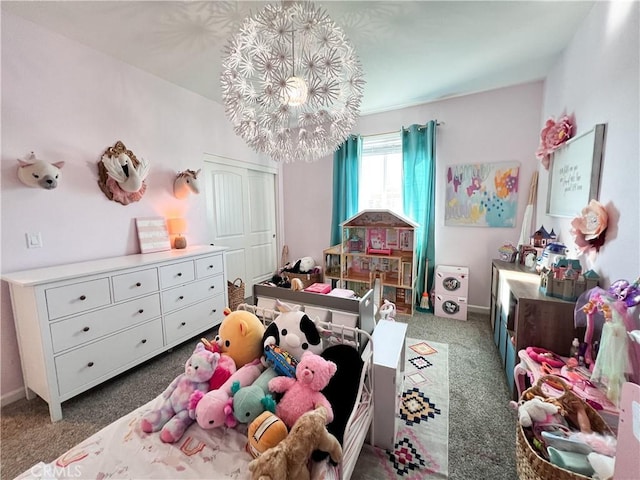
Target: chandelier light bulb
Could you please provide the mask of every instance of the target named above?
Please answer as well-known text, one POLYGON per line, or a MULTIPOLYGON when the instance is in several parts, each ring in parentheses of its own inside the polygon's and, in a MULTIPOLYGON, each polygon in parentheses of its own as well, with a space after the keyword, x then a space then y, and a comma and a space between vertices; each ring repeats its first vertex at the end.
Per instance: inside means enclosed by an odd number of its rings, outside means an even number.
POLYGON ((296 76, 292 76, 287 81, 286 87, 283 91, 282 103, 284 103, 290 106, 298 106, 302 105, 307 101, 308 95, 308 86, 304 79, 296 76))
POLYGON ((235 132, 256 152, 267 155, 277 162, 313 161, 333 153, 350 135, 358 116, 365 82, 359 60, 345 34, 331 19, 326 12, 306 2, 280 2, 268 5, 257 13, 246 18, 237 32, 228 40, 223 58, 221 78, 222 96, 226 115, 232 124, 235 132))

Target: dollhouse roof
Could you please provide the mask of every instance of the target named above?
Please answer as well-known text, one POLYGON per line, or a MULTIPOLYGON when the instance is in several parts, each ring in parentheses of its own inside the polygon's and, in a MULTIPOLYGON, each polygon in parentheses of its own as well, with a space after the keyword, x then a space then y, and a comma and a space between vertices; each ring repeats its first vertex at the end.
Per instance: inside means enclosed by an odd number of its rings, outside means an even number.
POLYGON ((572 270, 580 272, 582 269, 581 265, 579 260, 575 259, 571 259, 563 258, 562 259, 558 259, 556 263, 556 266, 560 268, 564 267, 571 268, 572 270))
POLYGON ((547 232, 548 231, 542 225, 538 230, 531 235, 531 237, 538 237, 538 236, 545 239, 549 239, 556 238, 556 235, 552 229, 551 233, 547 232))
POLYGON ((370 209, 366 210, 363 210, 345 221, 341 225, 344 227, 371 226, 377 226, 407 228, 417 228, 420 226, 411 220, 403 216, 389 210, 383 209, 370 209))
POLYGON ((589 279, 598 279, 600 278, 598 274, 592 269, 590 269, 583 273, 583 277, 589 279))

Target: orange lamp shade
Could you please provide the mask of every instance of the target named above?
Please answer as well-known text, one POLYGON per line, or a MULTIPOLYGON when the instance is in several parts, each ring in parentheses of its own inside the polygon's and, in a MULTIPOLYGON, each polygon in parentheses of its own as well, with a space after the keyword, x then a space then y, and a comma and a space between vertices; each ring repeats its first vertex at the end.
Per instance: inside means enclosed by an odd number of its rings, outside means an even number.
POLYGON ((168 221, 168 225, 169 233, 173 235, 181 235, 187 231, 187 221, 183 218, 170 218, 168 221))

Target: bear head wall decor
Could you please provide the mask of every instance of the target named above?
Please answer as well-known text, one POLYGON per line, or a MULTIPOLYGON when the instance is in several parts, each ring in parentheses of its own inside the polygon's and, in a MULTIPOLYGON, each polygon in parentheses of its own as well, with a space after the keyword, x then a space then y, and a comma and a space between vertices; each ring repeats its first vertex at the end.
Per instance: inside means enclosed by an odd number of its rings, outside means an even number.
POLYGON ((30 152, 25 160, 18 159, 18 177, 21 182, 26 185, 33 188, 42 188, 48 190, 56 189, 61 177, 61 170, 65 163, 64 161, 50 163, 36 158, 34 152, 30 152))

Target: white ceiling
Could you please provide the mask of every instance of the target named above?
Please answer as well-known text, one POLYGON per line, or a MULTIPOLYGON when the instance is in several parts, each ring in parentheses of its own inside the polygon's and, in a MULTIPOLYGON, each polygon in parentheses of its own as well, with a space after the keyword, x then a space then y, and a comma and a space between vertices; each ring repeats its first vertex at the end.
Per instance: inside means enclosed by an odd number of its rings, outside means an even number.
MULTIPOLYGON (((324 7, 335 22, 342 27, 354 45, 362 63, 366 82, 361 113, 374 113, 424 103, 435 100, 519 84, 544 78, 593 5, 594 1, 448 1, 317 1, 316 5, 324 7)), ((219 73, 222 49, 227 40, 248 13, 258 11, 265 2, 231 1, 19 1, 1 1, 1 10, 11 12, 220 103, 219 73)))

